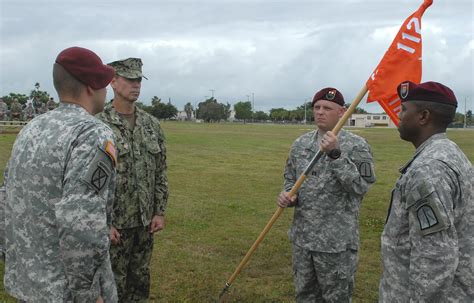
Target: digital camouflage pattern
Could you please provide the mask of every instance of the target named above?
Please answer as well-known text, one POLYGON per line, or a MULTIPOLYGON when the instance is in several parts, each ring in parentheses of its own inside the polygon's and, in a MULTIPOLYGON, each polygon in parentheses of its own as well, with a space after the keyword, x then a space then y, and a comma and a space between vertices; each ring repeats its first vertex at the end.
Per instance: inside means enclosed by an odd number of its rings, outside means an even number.
POLYGON ((356 271, 358 254, 356 250, 348 250, 338 253, 329 253, 310 251, 293 244, 292 246, 293 268, 295 274, 296 302, 350 302, 351 296, 354 286, 354 276, 356 271))
POLYGON ((42 103, 40 108, 38 110, 38 114, 43 114, 47 112, 48 110, 45 103, 42 103))
POLYGON ((33 108, 31 103, 29 103, 24 111, 25 118, 30 119, 32 119, 35 115, 35 113, 34 108, 33 108))
MULTIPOLYGON (((342 129, 338 136, 340 147, 342 153, 340 158, 334 161, 324 155, 315 165, 298 191, 298 201, 295 207, 293 222, 289 234, 291 241, 307 250, 332 253, 341 252, 349 249, 358 250, 359 246, 358 217, 361 200, 371 184, 375 182, 374 166, 370 147, 364 139, 342 129)), ((287 192, 292 188, 297 179, 304 171, 310 161, 319 149, 316 129, 299 137, 292 145, 284 173, 285 179, 284 188, 287 192)))
POLYGON ((16 99, 14 99, 10 106, 10 115, 12 120, 21 120, 22 118, 22 107, 18 100, 16 99))
POLYGON ((157 119, 136 106, 136 124, 133 130, 128 127, 125 119, 118 115, 111 103, 107 103, 103 112, 96 116, 110 126, 116 136, 117 144, 118 158, 115 201, 113 209, 112 225, 118 229, 131 228, 141 226, 148 226, 154 215, 164 215, 166 209, 168 196, 168 187, 165 140, 164 134, 157 119))
POLYGON ((4 214, 6 202, 6 190, 4 185, 3 185, 1 186, 0 187, 0 260, 4 262, 5 258, 5 242, 4 244, 5 238, 5 219, 4 221, 5 216, 4 214))
POLYGON ((47 109, 50 110, 54 110, 56 107, 56 101, 55 103, 53 99, 49 99, 46 104, 47 109))
POLYGON ((143 75, 142 70, 142 62, 140 58, 127 58, 129 59, 120 60, 109 63, 108 65, 113 67, 115 70, 116 75, 122 76, 122 77, 130 79, 134 79, 144 77, 142 78, 148 79, 143 75))
POLYGON ((33 107, 35 108, 35 112, 38 113, 39 113, 39 109, 40 109, 43 103, 38 97, 34 97, 32 101, 33 107))
POLYGON ((435 134, 418 147, 412 159, 400 169, 401 175, 394 186, 388 217, 382 236, 382 252, 383 271, 379 291, 379 302, 474 302, 474 270, 473 263, 474 241, 474 174, 472 165, 456 144, 447 138, 445 133, 435 134))
POLYGON ((20 300, 30 302, 94 302, 101 295, 105 302, 117 302, 117 295, 109 255, 109 234, 107 214, 110 210, 114 192, 114 178, 115 172, 111 158, 104 149, 104 142, 113 141, 113 133, 109 128, 78 105, 62 104, 57 110, 49 112, 34 119, 24 127, 17 137, 5 173, 6 203, 1 220, 5 222, 5 268, 4 283, 6 291, 20 300))
POLYGON ((21 113, 22 111, 22 107, 20 103, 17 99, 14 99, 14 100, 11 105, 11 108, 10 109, 12 113, 21 113))
MULTIPOLYGON (((375 182, 374 166, 371 151, 367 142, 363 138, 343 130, 337 135, 342 154, 339 159, 333 160, 324 155, 315 165, 304 181, 297 194, 298 198, 295 208, 293 221, 289 233, 289 237, 293 245, 293 251, 296 248, 310 252, 339 254, 348 251, 353 251, 357 253, 359 246, 359 209, 361 201, 371 184, 375 182)), ((284 191, 290 191, 297 179, 304 171, 311 160, 319 149, 320 136, 316 130, 300 136, 292 145, 286 165, 284 175, 285 179, 284 186, 284 191)), ((306 302, 311 296, 305 298, 303 293, 308 293, 300 283, 308 284, 297 271, 300 266, 299 262, 305 262, 305 255, 293 256, 295 273, 295 287, 302 292, 296 294, 299 302, 306 302)), ((338 283, 342 280, 334 275, 318 276, 318 280, 324 279, 328 283, 338 283)), ((344 294, 333 294, 338 298, 349 294, 345 292, 344 294)), ((349 284, 353 283, 353 273, 349 278, 349 284)), ((348 265, 348 268, 355 268, 357 263, 348 265)), ((350 299, 350 293, 346 300, 350 299)))
POLYGON ((6 103, 1 99, 0 100, 0 120, 6 120, 8 109, 8 107, 6 103))

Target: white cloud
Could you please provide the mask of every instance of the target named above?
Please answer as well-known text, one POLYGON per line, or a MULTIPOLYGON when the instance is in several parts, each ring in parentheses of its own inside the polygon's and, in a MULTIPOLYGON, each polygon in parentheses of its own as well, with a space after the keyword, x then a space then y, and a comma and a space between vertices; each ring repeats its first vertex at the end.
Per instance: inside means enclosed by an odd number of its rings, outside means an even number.
MULTIPOLYGON (((159 1, 124 1, 58 0, 44 1, 0 0, 0 95, 16 92, 29 93, 36 81, 54 95, 51 78, 51 65, 60 50, 73 45, 88 47, 96 52, 107 62, 128 57, 142 57, 144 64, 144 71, 150 80, 143 83, 142 100, 147 103, 155 94, 165 100, 169 98, 181 109, 186 102, 200 101, 211 94, 210 89, 215 90, 215 96, 222 102, 235 103, 254 93, 256 109, 269 109, 273 107, 293 108, 301 104, 323 86, 337 86, 349 101, 357 93, 385 52, 403 21, 421 4, 421 0, 298 1, 294 0, 159 1)), ((471 0, 437 0, 426 12, 422 22, 424 62, 423 80, 434 80, 451 85, 457 95, 473 95, 473 5, 471 0)), ((379 112, 377 105, 362 105, 379 112)))

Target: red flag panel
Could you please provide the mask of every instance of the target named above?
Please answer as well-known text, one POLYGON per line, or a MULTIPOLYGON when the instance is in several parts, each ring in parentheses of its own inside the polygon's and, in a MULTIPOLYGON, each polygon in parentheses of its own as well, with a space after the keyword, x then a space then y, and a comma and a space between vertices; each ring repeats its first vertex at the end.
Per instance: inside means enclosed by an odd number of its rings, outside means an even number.
POLYGON ((411 81, 420 84, 422 72, 422 52, 421 19, 425 10, 432 4, 433 0, 425 0, 418 10, 411 15, 406 19, 386 53, 366 83, 369 91, 367 102, 372 102, 377 101, 395 124, 398 125, 398 113, 400 110, 400 101, 397 94, 396 87, 403 81, 411 81))

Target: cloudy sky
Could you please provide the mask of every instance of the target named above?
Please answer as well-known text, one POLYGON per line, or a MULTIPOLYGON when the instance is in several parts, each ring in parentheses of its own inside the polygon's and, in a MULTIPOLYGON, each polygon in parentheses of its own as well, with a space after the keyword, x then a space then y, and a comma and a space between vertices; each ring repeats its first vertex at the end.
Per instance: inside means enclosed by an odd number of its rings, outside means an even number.
MULTIPOLYGON (((329 85, 341 89, 348 103, 356 95, 382 57, 405 19, 418 8, 423 0, 316 0, 310 1, 288 0, 255 0, 173 1, 117 0, 109 1, 93 0, 0 0, 0 96, 13 92, 29 94, 36 81, 57 99, 52 83, 51 72, 55 57, 62 49, 72 46, 80 46, 92 49, 106 62, 129 57, 141 57, 144 63, 143 72, 150 80, 143 82, 141 101, 148 104, 155 94, 163 100, 169 100, 181 110, 186 102, 195 104, 212 95, 221 103, 254 100, 255 110, 267 110, 278 107, 293 108, 312 98, 316 90, 329 85)), ((425 12, 422 22, 423 48, 423 81, 435 80, 450 86, 455 92, 461 104, 458 111, 463 112, 465 98, 469 109, 474 109, 474 9, 472 0, 434 0, 433 5, 425 12)), ((364 104, 360 105, 373 113, 383 111, 377 104, 364 104)), ((109 89, 108 98, 113 96, 109 89)))

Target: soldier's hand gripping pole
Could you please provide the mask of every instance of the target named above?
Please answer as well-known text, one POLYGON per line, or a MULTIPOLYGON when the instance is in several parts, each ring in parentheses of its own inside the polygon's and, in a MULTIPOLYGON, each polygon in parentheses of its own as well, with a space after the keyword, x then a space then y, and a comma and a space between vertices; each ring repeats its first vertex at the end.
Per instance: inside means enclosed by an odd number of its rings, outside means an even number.
MULTIPOLYGON (((226 283, 219 296, 218 302, 222 303, 226 292, 243 268, 248 262, 250 258, 259 245, 263 240, 265 236, 282 213, 285 208, 278 207, 271 218, 265 226, 257 238, 226 283)), ((368 90, 365 84, 350 106, 338 122, 332 131, 336 135, 338 134, 347 120, 352 114, 368 90)), ((321 158, 324 153, 319 149, 315 156, 313 157, 303 173, 297 180, 290 191, 289 196, 291 197, 295 195, 307 176, 314 166, 317 161, 321 158)))

